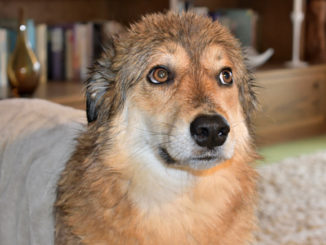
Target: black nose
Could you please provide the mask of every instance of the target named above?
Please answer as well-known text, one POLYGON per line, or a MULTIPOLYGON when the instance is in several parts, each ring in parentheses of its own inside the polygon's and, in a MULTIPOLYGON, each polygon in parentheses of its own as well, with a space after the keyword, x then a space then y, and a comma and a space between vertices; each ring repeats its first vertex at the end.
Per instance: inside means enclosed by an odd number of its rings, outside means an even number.
POLYGON ((200 115, 191 123, 190 128, 191 135, 195 141, 199 146, 206 147, 210 149, 223 145, 227 138, 230 128, 226 120, 222 116, 218 115, 200 115))

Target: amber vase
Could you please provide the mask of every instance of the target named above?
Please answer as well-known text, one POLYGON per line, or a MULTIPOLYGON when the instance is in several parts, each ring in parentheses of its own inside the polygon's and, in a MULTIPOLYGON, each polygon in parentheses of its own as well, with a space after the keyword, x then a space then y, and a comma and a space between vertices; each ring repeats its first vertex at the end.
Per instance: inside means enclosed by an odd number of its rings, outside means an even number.
POLYGON ((13 89, 14 94, 22 96, 32 94, 36 89, 38 85, 40 76, 40 64, 35 55, 27 38, 27 32, 26 23, 24 17, 23 10, 19 10, 19 23, 17 33, 17 38, 14 50, 9 59, 7 72, 10 83, 13 89))

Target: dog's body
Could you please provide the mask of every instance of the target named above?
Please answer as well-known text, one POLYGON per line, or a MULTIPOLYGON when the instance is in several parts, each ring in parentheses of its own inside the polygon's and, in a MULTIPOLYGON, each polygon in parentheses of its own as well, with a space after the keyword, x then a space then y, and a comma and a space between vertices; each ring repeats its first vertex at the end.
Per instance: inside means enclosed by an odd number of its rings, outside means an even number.
POLYGON ((169 13, 165 15, 151 15, 144 18, 110 46, 103 57, 95 66, 87 85, 87 96, 89 125, 87 131, 80 136, 77 148, 67 165, 58 184, 56 207, 56 244, 201 244, 232 245, 249 244, 252 238, 251 233, 254 228, 255 171, 248 165, 255 157, 248 128, 254 100, 250 78, 244 65, 239 46, 235 39, 219 24, 208 19, 191 14, 176 15, 169 13))

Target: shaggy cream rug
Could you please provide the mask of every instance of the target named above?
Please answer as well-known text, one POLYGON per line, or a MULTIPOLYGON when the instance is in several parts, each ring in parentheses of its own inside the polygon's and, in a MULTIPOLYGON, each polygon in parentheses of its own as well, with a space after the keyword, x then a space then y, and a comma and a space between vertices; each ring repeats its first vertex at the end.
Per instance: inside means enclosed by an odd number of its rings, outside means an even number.
POLYGON ((258 168, 261 178, 259 186, 260 199, 258 210, 258 214, 260 230, 256 235, 259 245, 326 245, 326 151, 310 155, 286 159, 278 163, 266 165, 258 168))

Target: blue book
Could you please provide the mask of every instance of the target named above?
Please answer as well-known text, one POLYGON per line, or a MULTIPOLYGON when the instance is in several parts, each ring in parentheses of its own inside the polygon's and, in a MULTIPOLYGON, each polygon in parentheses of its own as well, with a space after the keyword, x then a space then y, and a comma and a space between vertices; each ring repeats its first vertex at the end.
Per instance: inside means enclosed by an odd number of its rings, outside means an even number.
POLYGON ((64 28, 61 26, 54 26, 50 28, 49 29, 49 37, 50 41, 49 54, 49 60, 50 64, 48 68, 50 76, 49 79, 54 80, 64 80, 65 76, 65 63, 64 42, 64 28))
MULTIPOLYGON (((12 53, 15 47, 16 42, 18 25, 18 21, 15 19, 0 19, 0 28, 4 28, 7 29, 8 33, 9 43, 9 49, 10 53, 12 53)), ((27 30, 27 38, 34 52, 36 51, 36 42, 35 25, 33 20, 29 18, 26 22, 27 30)))
POLYGON ((31 45, 32 48, 35 53, 36 49, 36 36, 35 25, 34 20, 30 19, 29 18, 26 22, 27 30, 27 36, 28 40, 31 45))
POLYGON ((249 9, 221 9, 211 13, 212 20, 217 20, 223 25, 227 27, 240 41, 243 46, 249 46, 256 47, 256 30, 257 14, 253 10, 249 9))

